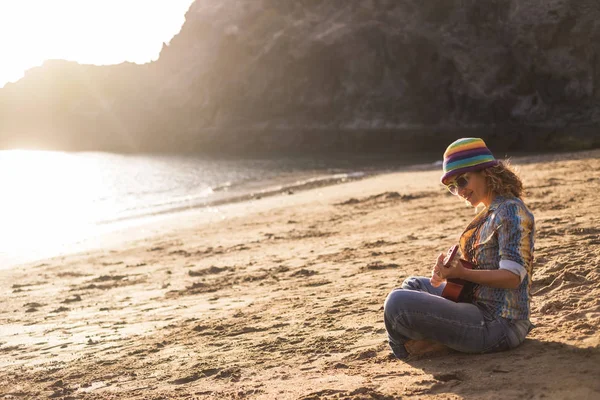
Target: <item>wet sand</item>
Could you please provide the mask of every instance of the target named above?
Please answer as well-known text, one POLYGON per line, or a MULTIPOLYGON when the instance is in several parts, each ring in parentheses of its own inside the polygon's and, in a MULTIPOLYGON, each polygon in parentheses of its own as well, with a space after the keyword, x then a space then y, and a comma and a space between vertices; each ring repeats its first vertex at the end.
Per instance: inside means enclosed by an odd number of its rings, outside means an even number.
POLYGON ((600 172, 600 151, 514 158, 528 190, 526 201, 536 216, 537 232, 532 310, 536 327, 522 346, 506 353, 471 355, 447 352, 417 356, 405 362, 393 359, 387 346, 381 308, 386 295, 408 275, 427 275, 437 254, 453 244, 475 212, 439 186, 439 170, 402 172, 220 207, 210 213, 195 211, 172 221, 168 228, 155 236, 103 248, 0 271, 0 394, 2 399, 213 399, 384 399, 407 398, 434 399, 600 399, 600 172))

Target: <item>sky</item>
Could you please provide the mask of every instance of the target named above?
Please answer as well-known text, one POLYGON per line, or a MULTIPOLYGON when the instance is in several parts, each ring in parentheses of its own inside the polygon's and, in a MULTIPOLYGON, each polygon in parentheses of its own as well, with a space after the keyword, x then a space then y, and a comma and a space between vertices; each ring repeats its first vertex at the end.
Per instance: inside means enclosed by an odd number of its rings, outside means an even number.
POLYGON ((40 65, 47 59, 63 59, 88 64, 117 64, 125 61, 144 63, 157 59, 163 42, 169 42, 172 37, 179 32, 184 21, 185 14, 194 0, 0 0, 0 89, 8 82, 13 82, 21 78, 25 70, 40 65))

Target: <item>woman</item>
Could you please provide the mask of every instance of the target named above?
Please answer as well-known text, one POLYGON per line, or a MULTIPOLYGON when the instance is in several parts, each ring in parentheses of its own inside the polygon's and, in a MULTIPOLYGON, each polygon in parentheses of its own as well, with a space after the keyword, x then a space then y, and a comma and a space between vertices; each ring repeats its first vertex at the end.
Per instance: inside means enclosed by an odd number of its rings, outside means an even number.
POLYGON ((432 271, 432 277, 410 277, 403 282, 402 288, 393 290, 385 300, 384 317, 390 345, 395 356, 402 359, 409 355, 406 348, 410 346, 410 340, 431 340, 462 352, 481 353, 500 351, 518 346, 532 328, 530 321, 530 292, 533 258, 534 234, 534 217, 522 201, 523 183, 506 162, 496 160, 481 138, 462 138, 449 145, 444 154, 442 182, 452 194, 459 196, 475 207, 483 203, 485 207, 466 228, 459 240, 461 258, 475 265, 474 269, 466 269, 461 262, 455 261, 448 267, 443 266, 444 252, 439 255, 432 271), (441 297, 445 284, 445 279, 459 278, 472 283, 472 288, 465 302, 455 302, 441 297))

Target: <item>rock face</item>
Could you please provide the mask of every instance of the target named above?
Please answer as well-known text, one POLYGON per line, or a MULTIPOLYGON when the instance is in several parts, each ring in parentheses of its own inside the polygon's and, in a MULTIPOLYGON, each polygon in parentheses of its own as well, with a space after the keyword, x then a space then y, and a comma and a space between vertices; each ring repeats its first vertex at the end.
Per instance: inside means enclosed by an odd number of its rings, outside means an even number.
POLYGON ((600 146, 600 3, 596 0, 380 0, 347 1, 343 0, 222 0, 218 1, 198 0, 190 7, 182 31, 162 50, 159 61, 141 66, 130 64, 100 67, 53 61, 29 71, 23 79, 0 90, 0 147, 39 142, 58 148, 139 151, 203 150, 224 151, 438 150, 458 136, 480 135, 500 148, 527 149, 600 146))

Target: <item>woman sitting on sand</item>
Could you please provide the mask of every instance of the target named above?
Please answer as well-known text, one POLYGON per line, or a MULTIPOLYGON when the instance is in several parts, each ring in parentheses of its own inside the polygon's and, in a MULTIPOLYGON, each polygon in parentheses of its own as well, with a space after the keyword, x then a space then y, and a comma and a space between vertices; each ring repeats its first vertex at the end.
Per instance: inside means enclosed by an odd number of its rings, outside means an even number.
POLYGON ((444 154, 442 182, 451 193, 464 199, 474 207, 482 204, 486 207, 475 217, 462 234, 459 241, 461 258, 475 265, 474 269, 465 268, 458 258, 448 267, 443 266, 444 252, 439 255, 430 277, 409 277, 403 283, 401 288, 393 290, 385 300, 384 317, 391 348, 396 357, 402 359, 408 357, 412 341, 431 340, 462 352, 477 353, 495 352, 513 348, 521 344, 532 327, 530 320, 530 292, 533 258, 534 234, 534 217, 522 201, 523 183, 506 162, 497 161, 480 138, 464 138, 451 143, 444 154), (471 291, 464 302, 454 302, 441 296, 448 278, 458 278, 473 283, 471 291))

